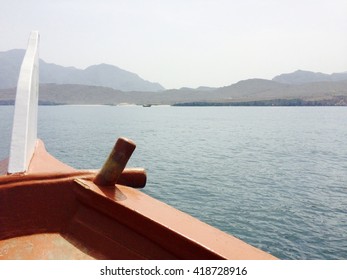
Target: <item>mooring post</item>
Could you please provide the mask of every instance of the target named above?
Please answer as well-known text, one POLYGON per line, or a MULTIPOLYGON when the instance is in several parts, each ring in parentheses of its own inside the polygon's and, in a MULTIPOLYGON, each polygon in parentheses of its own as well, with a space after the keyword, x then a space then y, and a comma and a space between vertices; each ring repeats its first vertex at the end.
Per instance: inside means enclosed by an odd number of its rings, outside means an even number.
POLYGON ((132 154, 136 147, 136 144, 132 140, 125 138, 119 138, 101 169, 95 177, 93 181, 96 185, 103 186, 114 186, 117 182, 125 167, 132 154))

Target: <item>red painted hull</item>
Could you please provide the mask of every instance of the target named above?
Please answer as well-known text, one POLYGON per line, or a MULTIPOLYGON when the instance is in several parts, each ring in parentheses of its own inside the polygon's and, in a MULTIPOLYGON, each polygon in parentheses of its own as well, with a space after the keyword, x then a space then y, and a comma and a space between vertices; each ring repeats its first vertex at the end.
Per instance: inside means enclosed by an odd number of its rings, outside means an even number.
MULTIPOLYGON (((0 175, 0 259, 276 259, 272 255, 255 248, 236 238, 208 225, 133 188, 118 184, 112 188, 99 187, 92 182, 95 173, 91 171, 79 171, 59 161, 46 152, 43 143, 39 141, 27 174, 0 175)), ((6 161, 1 161, 0 172, 6 170, 6 161)), ((128 182, 125 175, 123 182, 128 182)))

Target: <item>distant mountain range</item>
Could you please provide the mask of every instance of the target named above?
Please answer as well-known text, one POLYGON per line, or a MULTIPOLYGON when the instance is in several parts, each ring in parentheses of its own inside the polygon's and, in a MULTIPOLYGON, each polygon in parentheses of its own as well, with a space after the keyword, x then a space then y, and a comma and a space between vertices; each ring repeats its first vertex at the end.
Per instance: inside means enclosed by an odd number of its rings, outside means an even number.
MULTIPOLYGON (((108 87, 124 91, 161 91, 165 89, 160 84, 147 81, 141 78, 136 74, 123 70, 113 65, 105 64, 93 65, 83 70, 72 67, 65 67, 51 63, 46 63, 44 60, 40 59, 40 83, 44 84, 48 83, 63 84, 75 84, 108 87)), ((20 68, 25 52, 25 50, 19 49, 15 49, 4 52, 0 52, 0 89, 16 87, 20 68)))
MULTIPOLYGON (((347 106, 347 72, 337 73, 331 75, 299 70, 292 73, 278 75, 271 80, 259 79, 248 79, 228 86, 217 88, 205 87, 164 90, 159 84, 145 81, 135 74, 121 69, 115 66, 103 64, 91 66, 84 70, 47 63, 40 60, 40 103, 48 105, 63 104, 100 104, 117 105, 126 103, 131 104, 158 104, 195 106, 218 105, 255 105, 260 106, 279 105, 336 105, 347 106)), ((18 77, 19 69, 24 54, 24 50, 14 50, 6 52, 0 52, 0 105, 13 104, 15 97, 15 89, 18 77)))
POLYGON ((318 72, 314 72, 299 70, 295 71, 295 72, 287 74, 282 74, 275 77, 272 80, 277 82, 289 84, 301 84, 317 82, 330 81, 330 82, 347 80, 347 72, 339 73, 335 73, 331 74, 331 75, 318 72))
MULTIPOLYGON (((209 91, 205 90, 191 89, 185 88, 176 90, 169 90, 158 92, 125 92, 105 87, 90 86, 84 85, 76 85, 40 84, 40 104, 52 105, 61 104, 95 104, 118 105, 126 103, 142 105, 145 104, 158 104, 195 106, 220 105, 330 105, 347 105, 347 80, 335 82, 320 82, 297 85, 291 85, 275 82, 270 80, 254 79, 250 79, 225 87, 214 89, 209 91)), ((15 88, 0 90, 0 105, 14 104, 15 94, 15 88)))

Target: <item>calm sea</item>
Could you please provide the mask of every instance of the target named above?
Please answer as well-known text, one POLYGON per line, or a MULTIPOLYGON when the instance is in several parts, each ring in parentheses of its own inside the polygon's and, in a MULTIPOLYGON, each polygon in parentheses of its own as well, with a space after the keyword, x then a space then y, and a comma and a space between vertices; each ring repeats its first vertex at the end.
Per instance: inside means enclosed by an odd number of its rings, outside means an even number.
MULTIPOLYGON (((44 106, 39 108, 39 137, 44 140, 48 151, 59 159, 77 168, 100 168, 117 138, 123 135, 137 142, 137 147, 128 165, 132 167, 146 167, 148 174, 148 184, 143 191, 161 200, 280 258, 289 259, 347 259, 347 107, 166 107, 162 106, 146 108, 137 106, 44 106)), ((7 156, 13 107, 0 105, 0 158, 7 156)))

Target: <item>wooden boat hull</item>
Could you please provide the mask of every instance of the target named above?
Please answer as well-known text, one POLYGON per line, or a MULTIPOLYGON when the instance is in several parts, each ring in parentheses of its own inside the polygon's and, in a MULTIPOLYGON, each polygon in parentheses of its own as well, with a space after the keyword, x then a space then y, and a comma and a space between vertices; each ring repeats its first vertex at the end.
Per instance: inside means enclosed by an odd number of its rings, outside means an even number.
POLYGON ((0 175, 0 259, 275 259, 271 255, 251 246, 240 240, 210 226, 135 189, 117 184, 114 188, 99 187, 92 182, 95 172, 91 171, 78 171, 57 160, 46 152, 43 143, 39 140, 27 174, 0 175))

